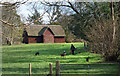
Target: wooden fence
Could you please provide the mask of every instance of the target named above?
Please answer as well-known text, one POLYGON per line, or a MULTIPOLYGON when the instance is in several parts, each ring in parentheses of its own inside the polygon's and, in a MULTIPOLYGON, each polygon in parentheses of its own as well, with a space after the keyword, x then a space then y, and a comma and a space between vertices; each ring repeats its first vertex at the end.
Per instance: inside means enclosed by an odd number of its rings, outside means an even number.
MULTIPOLYGON (((111 72, 115 72, 113 71, 112 71, 114 67, 115 68, 118 70, 116 73, 118 73, 117 76, 120 76, 120 63, 103 63, 89 64, 60 64, 60 61, 56 61, 56 74, 54 75, 59 76, 62 74, 68 74, 75 73, 76 75, 76 73, 80 74, 81 73, 86 73, 84 74, 88 73, 86 74, 92 73, 96 73, 109 72, 110 73, 111 72), (101 69, 104 69, 102 70, 98 71, 97 70, 93 71, 93 70, 91 72, 91 69, 98 69, 98 70, 101 69), (113 66, 117 65, 116 66, 116 67, 113 66), (75 66, 73 67, 72 67, 70 66, 75 66), (70 71, 70 70, 74 70, 72 71, 70 71), (104 70, 105 69, 106 69, 108 70, 104 70), (80 71, 75 71, 78 70, 80 71), (76 66, 78 67, 74 67, 76 66), (64 69, 65 71, 63 71, 64 69), (66 70, 69 70, 69 71, 68 71, 66 70), (82 71, 83 70, 85 71, 82 71)), ((50 63, 49 66, 49 76, 52 76, 53 72, 52 74, 53 67, 52 69, 52 63, 50 63)), ((29 65, 29 76, 31 76, 31 62, 29 65)))
POLYGON ((60 74, 69 74, 73 73, 76 74, 77 73, 78 74, 83 73, 87 74, 86 73, 88 74, 93 73, 107 73, 116 72, 117 69, 117 73, 119 74, 116 74, 120 76, 120 64, 118 63, 103 63, 89 64, 60 64, 60 61, 56 61, 56 76, 60 76, 60 74), (68 70, 74 70, 72 71, 67 71, 68 70), (115 71, 112 70, 116 69, 115 71), (72 67, 70 66, 75 66, 73 67, 72 67), (63 67, 66 66, 68 67, 63 67), (97 70, 92 70, 95 69, 97 70), (78 67, 74 67, 76 66, 78 67), (64 69, 65 71, 63 71, 64 69), (101 69, 103 70, 100 70, 101 69), (79 71, 76 71, 77 70, 79 71))

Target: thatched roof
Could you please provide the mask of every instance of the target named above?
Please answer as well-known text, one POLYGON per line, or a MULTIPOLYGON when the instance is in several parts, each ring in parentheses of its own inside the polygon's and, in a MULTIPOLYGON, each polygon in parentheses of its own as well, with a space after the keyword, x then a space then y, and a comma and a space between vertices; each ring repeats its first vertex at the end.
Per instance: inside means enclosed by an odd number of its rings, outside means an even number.
POLYGON ((62 27, 63 26, 57 25, 31 25, 27 27, 26 30, 28 34, 28 36, 40 36, 44 33, 46 29, 50 29, 54 35, 55 36, 65 36, 65 33, 62 27))

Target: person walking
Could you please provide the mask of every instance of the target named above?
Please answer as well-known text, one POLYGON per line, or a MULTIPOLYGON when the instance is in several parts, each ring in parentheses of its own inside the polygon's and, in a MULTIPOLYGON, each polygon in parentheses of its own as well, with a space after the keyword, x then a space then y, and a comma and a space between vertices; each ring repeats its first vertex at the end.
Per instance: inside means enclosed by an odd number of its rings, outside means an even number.
POLYGON ((72 51, 72 55, 74 55, 75 48, 72 43, 71 46, 70 50, 72 51))

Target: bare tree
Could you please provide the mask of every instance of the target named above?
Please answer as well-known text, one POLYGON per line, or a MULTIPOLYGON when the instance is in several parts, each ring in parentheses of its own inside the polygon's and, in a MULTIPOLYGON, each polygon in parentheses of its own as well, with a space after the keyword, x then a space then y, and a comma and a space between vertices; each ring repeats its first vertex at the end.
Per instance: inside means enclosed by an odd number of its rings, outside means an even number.
MULTIPOLYGON (((117 49, 119 44, 118 39, 119 35, 118 37, 118 34, 115 34, 115 38, 113 43, 113 27, 114 29, 113 25, 112 20, 109 20, 101 19, 101 21, 93 22, 95 23, 94 25, 96 26, 90 27, 88 28, 86 32, 86 35, 89 41, 88 43, 89 49, 89 50, 93 52, 100 53, 103 55, 105 60, 108 61, 116 61, 118 57, 120 54, 120 50, 117 49)), ((116 24, 117 27, 119 27, 119 24, 116 24)), ((116 31, 118 32, 119 30, 117 29, 116 31)))
POLYGON ((110 3, 111 15, 113 26, 113 41, 114 43, 116 29, 115 24, 114 11, 114 3, 112 2, 110 3))
MULTIPOLYGON (((70 8, 75 12, 81 16, 80 12, 78 12, 80 11, 76 9, 76 3, 77 3, 79 2, 72 3, 68 1, 67 3, 61 2, 50 2, 52 3, 48 2, 43 2, 41 3, 47 6, 51 6, 62 7, 66 7, 70 8)), ((82 4, 81 2, 80 4, 82 4)))
POLYGON ((7 7, 9 6, 2 6, 3 10, 2 8, 2 20, 0 20, 1 21, 3 22, 2 27, 3 40, 3 44, 6 40, 7 44, 13 44, 13 40, 15 35, 17 35, 16 28, 16 27, 20 27, 17 25, 21 25, 22 24, 20 18, 20 16, 16 14, 16 10, 15 6, 7 7))
POLYGON ((111 19, 109 19, 105 20, 104 18, 100 19, 100 21, 93 22, 95 23, 94 25, 96 26, 88 27, 90 28, 86 30, 88 30, 86 34, 87 38, 88 36, 89 43, 88 41, 89 49, 90 51, 100 53, 104 56, 105 61, 116 61, 120 54, 120 47, 119 49, 120 45, 120 41, 119 37, 120 39, 119 32, 120 34, 120 30, 119 27, 120 29, 119 21, 120 21, 118 17, 117 16, 115 20, 115 18, 114 15, 115 17, 114 10, 114 4, 112 1, 110 4, 111 15, 111 19))
POLYGON ((20 16, 16 14, 16 8, 19 7, 20 4, 23 4, 27 2, 29 0, 25 1, 20 1, 22 2, 17 1, 12 3, 6 2, 0 2, 2 8, 1 12, 2 10, 2 18, 0 20, 3 24, 2 25, 2 32, 1 33, 3 37, 2 36, 3 41, 2 39, 3 45, 5 43, 6 45, 6 43, 11 45, 12 44, 13 44, 14 39, 16 35, 20 35, 18 33, 18 28, 20 33, 20 28, 18 27, 24 26, 26 26, 22 24, 24 23, 21 23, 20 16))
POLYGON ((59 22, 57 21, 61 15, 61 11, 62 12, 59 6, 55 7, 57 6, 53 6, 51 7, 47 7, 48 9, 48 11, 46 11, 48 15, 49 20, 49 24, 55 23, 59 22))
POLYGON ((11 7, 12 6, 19 7, 19 5, 24 4, 28 1, 30 0, 23 0, 21 1, 17 0, 13 2, 1 1, 0 0, 0 4, 4 6, 11 7))

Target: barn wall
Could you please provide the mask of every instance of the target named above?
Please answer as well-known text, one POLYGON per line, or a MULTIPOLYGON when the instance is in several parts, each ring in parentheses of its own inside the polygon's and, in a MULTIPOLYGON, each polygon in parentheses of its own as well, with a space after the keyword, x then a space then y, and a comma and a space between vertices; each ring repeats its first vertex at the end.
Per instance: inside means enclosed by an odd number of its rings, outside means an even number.
POLYGON ((54 43, 54 36, 50 30, 48 29, 44 32, 43 37, 43 42, 46 43, 54 43))
POLYGON ((42 43, 43 41, 42 36, 29 36, 28 39, 28 43, 42 43))
POLYGON ((65 37, 54 37, 55 40, 53 41, 56 43, 65 43, 65 37))

